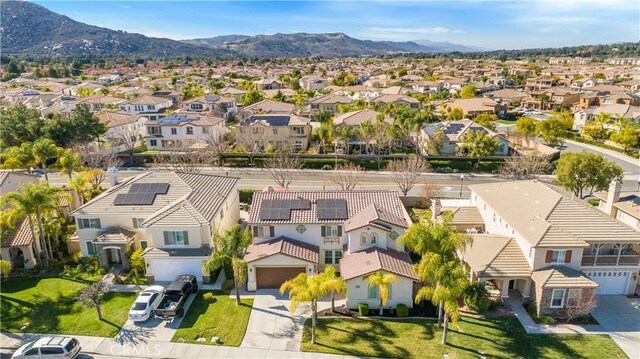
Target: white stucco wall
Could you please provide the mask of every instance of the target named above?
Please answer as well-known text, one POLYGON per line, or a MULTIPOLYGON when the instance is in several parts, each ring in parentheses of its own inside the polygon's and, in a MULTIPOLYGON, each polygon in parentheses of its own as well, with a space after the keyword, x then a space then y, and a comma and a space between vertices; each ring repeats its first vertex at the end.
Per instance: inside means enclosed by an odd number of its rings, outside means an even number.
MULTIPOLYGON (((357 309, 358 304, 368 304, 370 309, 379 309, 380 305, 380 298, 372 299, 368 299, 369 289, 369 284, 367 276, 353 278, 347 281, 347 293, 346 304, 348 308, 357 309)), ((386 309, 395 309, 396 305, 401 303, 406 305, 411 308, 413 305, 413 280, 400 276, 396 276, 398 281, 391 284, 391 295, 384 307, 386 309)))

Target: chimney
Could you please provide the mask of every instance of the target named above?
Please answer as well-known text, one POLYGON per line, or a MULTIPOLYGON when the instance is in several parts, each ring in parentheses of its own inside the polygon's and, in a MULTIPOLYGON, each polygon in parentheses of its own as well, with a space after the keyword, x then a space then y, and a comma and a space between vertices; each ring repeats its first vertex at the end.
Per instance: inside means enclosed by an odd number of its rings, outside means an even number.
POLYGON ((115 187, 118 183, 118 180, 117 175, 118 169, 115 167, 109 167, 107 170, 107 176, 111 187, 115 187))
POLYGON ((437 217, 441 215, 441 203, 439 199, 432 199, 431 202, 432 217, 432 221, 435 222, 436 221, 437 217))
POLYGON ((620 200, 621 187, 622 185, 620 181, 614 178, 610 184, 608 191, 607 198, 604 210, 610 216, 615 218, 617 210, 613 204, 620 200))

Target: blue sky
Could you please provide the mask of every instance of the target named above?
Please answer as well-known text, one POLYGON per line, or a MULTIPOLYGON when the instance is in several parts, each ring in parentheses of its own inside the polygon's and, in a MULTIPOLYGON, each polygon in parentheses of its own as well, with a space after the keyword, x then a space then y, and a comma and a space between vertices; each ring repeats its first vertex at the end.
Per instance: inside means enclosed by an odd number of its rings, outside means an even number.
POLYGON ((117 1, 67 1, 39 0, 34 2, 79 21, 108 28, 140 33, 150 36, 177 39, 208 37, 229 34, 263 34, 301 32, 343 32, 352 37, 363 39, 405 41, 422 39, 485 47, 494 49, 548 47, 635 41, 640 40, 640 2, 636 0, 522 0, 376 1, 117 1))

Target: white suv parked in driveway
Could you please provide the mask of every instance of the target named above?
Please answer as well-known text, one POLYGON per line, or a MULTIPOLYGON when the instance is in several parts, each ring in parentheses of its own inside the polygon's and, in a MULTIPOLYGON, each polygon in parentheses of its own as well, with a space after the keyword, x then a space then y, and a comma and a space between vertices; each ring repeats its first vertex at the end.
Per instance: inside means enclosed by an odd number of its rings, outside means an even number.
POLYGON ((47 336, 33 342, 28 343, 19 348, 12 356, 13 359, 21 358, 62 358, 66 359, 76 357, 80 352, 81 348, 78 340, 70 337, 52 336, 47 336))
POLYGON ((161 286, 151 286, 140 293, 134 302, 128 314, 129 319, 135 322, 141 322, 149 319, 159 303, 164 288, 161 286))

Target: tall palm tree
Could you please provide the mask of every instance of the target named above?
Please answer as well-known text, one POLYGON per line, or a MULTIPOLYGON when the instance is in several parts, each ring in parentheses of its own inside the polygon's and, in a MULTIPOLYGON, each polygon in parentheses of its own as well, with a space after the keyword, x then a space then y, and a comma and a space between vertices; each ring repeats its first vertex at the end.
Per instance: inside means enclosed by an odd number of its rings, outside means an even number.
POLYGON ((85 175, 78 173, 73 178, 68 181, 68 187, 76 193, 78 199, 79 205, 84 205, 84 195, 88 188, 89 184, 86 179, 85 175))
POLYGON ((58 159, 57 163, 60 169, 61 173, 69 175, 69 179, 71 179, 73 172, 81 169, 82 165, 78 154, 73 152, 71 149, 64 149, 59 152, 58 159))
POLYGON ((8 149, 8 153, 9 161, 13 163, 12 168, 19 166, 16 168, 26 168, 27 172, 31 175, 31 167, 36 165, 37 163, 33 155, 33 146, 31 142, 24 142, 18 147, 13 147, 8 149))
POLYGON ((62 232, 62 226, 61 219, 56 216, 46 216, 43 224, 45 236, 46 236, 50 258, 54 258, 54 248, 58 248, 59 242, 59 238, 62 232))
POLYGON ((332 124, 323 124, 317 129, 316 134, 321 142, 321 145, 323 154, 327 153, 326 152, 326 144, 330 142, 333 135, 333 128, 332 124))
POLYGON ((58 152, 58 148, 53 140, 46 138, 40 139, 35 142, 32 147, 32 152, 35 162, 39 164, 42 168, 45 176, 45 180, 48 181, 47 159, 48 160, 56 156, 58 152))
POLYGON ((279 290, 281 294, 288 292, 291 303, 289 310, 293 314, 300 303, 307 302, 311 302, 312 318, 312 330, 311 343, 315 344, 316 335, 318 299, 319 299, 332 292, 342 292, 346 291, 346 282, 338 280, 335 276, 335 272, 331 274, 332 267, 327 266, 324 272, 320 274, 310 276, 305 273, 301 273, 282 284, 279 290))
POLYGON ((352 138, 354 133, 354 129, 350 126, 339 126, 334 129, 336 140, 340 142, 343 142, 345 146, 345 154, 349 154, 349 148, 348 141, 352 138))
POLYGON ((370 120, 368 120, 363 122, 360 126, 358 131, 361 138, 364 142, 365 146, 365 153, 368 154, 370 153, 369 142, 370 138, 371 140, 373 136, 374 127, 370 120))
POLYGON ((379 271, 374 273, 369 276, 369 288, 377 287, 380 301, 379 315, 382 316, 383 314, 383 307, 387 302, 389 298, 391 284, 397 282, 397 278, 394 274, 388 273, 384 273, 379 271))
POLYGON ((226 265, 231 264, 233 271, 233 276, 236 298, 236 305, 241 305, 240 298, 239 287, 246 280, 247 272, 247 265, 243 258, 246 248, 251 244, 252 240, 251 232, 247 229, 243 233, 241 225, 236 225, 229 229, 222 235, 216 234, 213 239, 215 250, 204 264, 204 268, 208 271, 210 271, 222 268, 226 265))
POLYGON ((335 313, 335 293, 341 293, 344 297, 346 294, 346 289, 347 287, 345 279, 339 276, 337 276, 335 268, 332 266, 326 266, 324 272, 321 274, 325 276, 325 280, 323 284, 328 292, 329 291, 331 295, 331 311, 335 313))
POLYGON ((544 106, 544 104, 550 100, 550 96, 546 93, 542 93, 539 98, 540 100, 540 109, 541 111, 545 109, 544 106))
MULTIPOLYGON (((422 256, 422 258, 419 265, 426 267, 425 272, 429 274, 429 282, 438 286, 442 277, 446 274, 443 270, 443 264, 451 262, 458 262, 457 253, 462 251, 471 243, 472 239, 469 235, 457 232, 455 228, 446 221, 445 222, 427 223, 418 223, 412 224, 402 236, 398 238, 398 246, 401 247, 405 246, 413 252, 422 256), (425 257, 428 253, 431 256, 425 257)), ((435 300, 434 305, 438 305, 438 325, 441 325, 442 321, 443 302, 435 300)))
POLYGON ((449 317, 455 326, 460 317, 460 312, 459 299, 463 294, 469 284, 467 276, 460 261, 442 261, 442 257, 435 253, 426 253, 417 268, 418 276, 421 281, 429 284, 419 289, 416 295, 415 302, 418 303, 424 300, 429 300, 435 303, 441 303, 445 311, 442 344, 445 345, 447 340, 449 317), (432 269, 432 263, 439 263, 438 285, 430 280, 433 278, 432 269))
MULTIPOLYGON (((2 200, 3 205, 9 205, 14 209, 22 213, 29 218, 32 232, 35 238, 34 220, 37 225, 39 235, 40 251, 47 250, 43 222, 44 216, 58 209, 60 201, 60 194, 65 191, 60 187, 55 187, 50 185, 46 182, 39 183, 26 183, 18 187, 17 191, 6 194, 2 200)), ((48 264, 48 255, 44 254, 44 267, 47 268, 48 264)))

